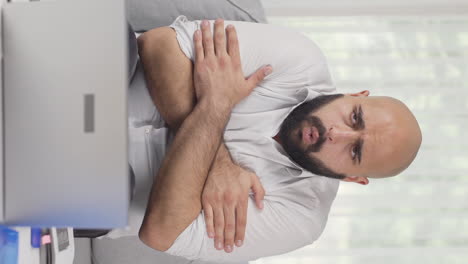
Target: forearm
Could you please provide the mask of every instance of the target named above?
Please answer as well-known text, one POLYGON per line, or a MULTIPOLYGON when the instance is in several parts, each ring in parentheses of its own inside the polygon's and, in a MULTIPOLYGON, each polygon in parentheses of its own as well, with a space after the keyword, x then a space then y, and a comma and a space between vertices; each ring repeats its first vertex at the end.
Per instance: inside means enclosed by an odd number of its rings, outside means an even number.
POLYGON ((182 231, 199 215, 201 208, 200 196, 211 164, 218 148, 224 128, 230 113, 230 109, 213 111, 209 102, 201 100, 183 123, 160 169, 152 189, 144 220, 140 230, 140 239, 148 245, 158 250, 164 251, 168 249, 182 231))
POLYGON ((149 92, 154 103, 159 112, 169 127, 173 130, 177 130, 193 109, 196 103, 193 82, 193 64, 191 60, 187 58, 180 48, 174 30, 168 27, 161 27, 149 31, 138 37, 139 53, 144 70, 149 92))
MULTIPOLYGON (((139 38, 139 51, 151 97, 161 115, 171 130, 176 134, 180 126, 195 107, 196 99, 193 83, 193 64, 191 60, 185 56, 179 46, 173 29, 165 27, 151 30, 147 32, 139 38)), ((221 144, 213 164, 223 161, 232 161, 228 151, 223 142, 221 144)))

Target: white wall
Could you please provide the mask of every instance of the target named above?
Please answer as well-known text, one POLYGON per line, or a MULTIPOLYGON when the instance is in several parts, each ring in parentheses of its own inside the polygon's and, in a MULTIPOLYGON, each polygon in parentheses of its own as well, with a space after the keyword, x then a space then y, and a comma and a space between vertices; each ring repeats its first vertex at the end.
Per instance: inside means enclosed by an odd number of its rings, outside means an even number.
POLYGON ((362 0, 330 0, 326 1, 322 0, 262 0, 267 16, 346 16, 369 15, 436 15, 459 14, 468 14, 468 1, 464 0, 394 0, 390 1, 362 0))

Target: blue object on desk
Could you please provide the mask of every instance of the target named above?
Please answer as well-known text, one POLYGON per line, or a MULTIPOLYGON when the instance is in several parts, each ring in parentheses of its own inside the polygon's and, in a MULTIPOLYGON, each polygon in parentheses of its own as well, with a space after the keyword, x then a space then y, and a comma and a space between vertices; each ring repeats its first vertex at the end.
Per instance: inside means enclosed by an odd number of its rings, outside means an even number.
POLYGON ((41 240, 42 232, 41 228, 31 228, 31 247, 34 248, 40 248, 41 244, 41 240))
POLYGON ((18 262, 18 232, 14 230, 8 228, 4 226, 0 226, 0 263, 5 264, 17 264, 18 262))

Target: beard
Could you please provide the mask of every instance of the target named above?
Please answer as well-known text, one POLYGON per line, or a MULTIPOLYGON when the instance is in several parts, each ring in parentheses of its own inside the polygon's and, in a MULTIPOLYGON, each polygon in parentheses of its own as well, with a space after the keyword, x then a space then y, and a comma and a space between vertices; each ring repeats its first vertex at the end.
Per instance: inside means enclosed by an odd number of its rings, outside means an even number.
POLYGON ((311 156, 310 153, 319 152, 326 140, 325 133, 326 133, 326 129, 321 119, 313 114, 314 113, 326 105, 339 98, 344 96, 341 94, 334 94, 332 95, 325 95, 319 96, 298 106, 288 115, 281 125, 279 136, 282 146, 291 159, 304 169, 309 171, 315 174, 332 178, 343 179, 345 175, 336 173, 327 167, 323 162, 316 158, 311 156), (316 142, 305 147, 301 146, 302 140, 302 128, 304 124, 308 126, 317 128, 318 136, 316 142))

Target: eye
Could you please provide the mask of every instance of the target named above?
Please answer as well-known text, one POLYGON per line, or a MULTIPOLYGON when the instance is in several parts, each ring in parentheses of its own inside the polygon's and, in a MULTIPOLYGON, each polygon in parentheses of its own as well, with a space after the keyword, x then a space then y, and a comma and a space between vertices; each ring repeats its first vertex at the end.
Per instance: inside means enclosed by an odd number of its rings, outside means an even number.
POLYGON ((355 159, 357 155, 358 146, 356 145, 352 148, 351 152, 352 160, 356 160, 355 159))
POLYGON ((356 111, 353 111, 352 113, 351 120, 353 125, 355 125, 357 122, 357 115, 356 111))

